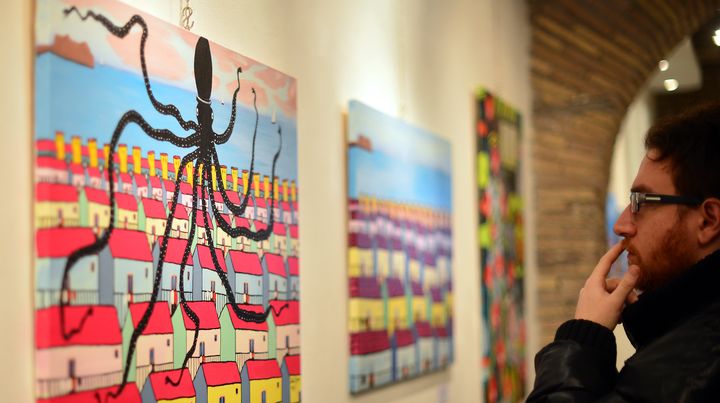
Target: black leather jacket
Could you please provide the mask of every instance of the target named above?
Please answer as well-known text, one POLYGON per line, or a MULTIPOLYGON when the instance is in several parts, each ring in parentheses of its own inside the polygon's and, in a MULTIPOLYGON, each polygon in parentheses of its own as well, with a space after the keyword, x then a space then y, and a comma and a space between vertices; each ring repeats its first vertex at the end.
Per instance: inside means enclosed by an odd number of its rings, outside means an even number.
POLYGON ((661 289, 642 294, 637 302, 624 308, 622 319, 628 337, 637 350, 618 374, 615 367, 616 349, 613 332, 600 325, 586 320, 572 320, 564 323, 557 331, 555 341, 541 350, 535 357, 536 376, 534 389, 527 402, 720 402, 720 249, 691 267, 678 278, 661 289))

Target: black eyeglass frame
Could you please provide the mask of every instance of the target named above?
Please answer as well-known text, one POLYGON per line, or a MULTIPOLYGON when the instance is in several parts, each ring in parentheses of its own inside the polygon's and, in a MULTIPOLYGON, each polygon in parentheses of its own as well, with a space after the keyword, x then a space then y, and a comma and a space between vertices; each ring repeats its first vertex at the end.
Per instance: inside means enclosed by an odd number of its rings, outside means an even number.
POLYGON ((630 205, 632 214, 640 211, 640 206, 644 203, 669 204, 679 204, 695 206, 702 204, 703 200, 693 197, 678 195, 670 195, 649 193, 637 192, 630 192, 630 205))

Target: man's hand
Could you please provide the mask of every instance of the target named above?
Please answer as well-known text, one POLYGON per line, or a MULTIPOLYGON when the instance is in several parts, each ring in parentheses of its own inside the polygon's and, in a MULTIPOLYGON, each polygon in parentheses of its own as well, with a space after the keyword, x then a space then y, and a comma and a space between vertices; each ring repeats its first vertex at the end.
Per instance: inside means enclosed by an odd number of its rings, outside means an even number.
POLYGON ((583 319, 592 321, 612 330, 616 327, 622 310, 623 305, 626 300, 634 302, 636 298, 632 292, 638 278, 639 268, 632 264, 619 283, 610 282, 606 284, 606 277, 612 264, 620 255, 623 249, 622 244, 617 243, 602 257, 593 271, 586 281, 585 286, 581 289, 576 309, 575 319, 583 319))

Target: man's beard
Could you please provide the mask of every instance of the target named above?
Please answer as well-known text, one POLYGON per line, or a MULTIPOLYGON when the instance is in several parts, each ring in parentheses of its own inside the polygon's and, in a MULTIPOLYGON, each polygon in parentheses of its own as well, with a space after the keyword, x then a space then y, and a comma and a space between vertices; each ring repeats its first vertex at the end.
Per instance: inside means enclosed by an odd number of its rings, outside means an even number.
POLYGON ((668 231, 658 244, 657 248, 641 258, 631 246, 627 249, 639 260, 633 263, 639 265, 640 269, 639 279, 636 283, 636 288, 645 292, 655 290, 667 284, 676 278, 683 272, 695 263, 694 258, 690 252, 691 249, 688 244, 688 240, 679 228, 679 221, 677 226, 672 226, 673 230, 668 231))

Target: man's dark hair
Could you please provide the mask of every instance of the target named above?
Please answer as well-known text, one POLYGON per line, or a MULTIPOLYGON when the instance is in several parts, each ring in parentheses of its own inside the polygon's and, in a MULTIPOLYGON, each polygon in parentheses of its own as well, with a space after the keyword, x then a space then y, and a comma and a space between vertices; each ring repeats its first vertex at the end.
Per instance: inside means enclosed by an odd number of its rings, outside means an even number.
POLYGON ((691 109, 682 114, 662 120, 650 128, 645 139, 645 150, 656 150, 660 154, 653 160, 658 161, 669 159, 673 181, 679 194, 704 199, 710 197, 720 198, 720 103, 712 103, 691 109))

